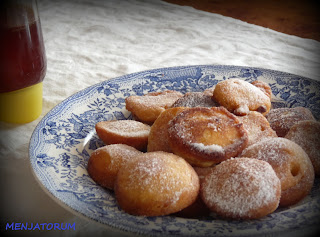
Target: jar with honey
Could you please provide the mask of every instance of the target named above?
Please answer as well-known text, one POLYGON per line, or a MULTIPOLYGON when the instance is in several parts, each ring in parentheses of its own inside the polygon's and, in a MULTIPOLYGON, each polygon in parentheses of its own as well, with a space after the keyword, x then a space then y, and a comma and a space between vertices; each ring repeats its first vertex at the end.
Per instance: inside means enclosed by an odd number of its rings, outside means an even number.
POLYGON ((8 0, 10 1, 2 0, 0 5, 0 120, 12 123, 27 123, 32 121, 39 117, 42 111, 42 88, 47 66, 46 57, 37 3, 35 0, 8 0))

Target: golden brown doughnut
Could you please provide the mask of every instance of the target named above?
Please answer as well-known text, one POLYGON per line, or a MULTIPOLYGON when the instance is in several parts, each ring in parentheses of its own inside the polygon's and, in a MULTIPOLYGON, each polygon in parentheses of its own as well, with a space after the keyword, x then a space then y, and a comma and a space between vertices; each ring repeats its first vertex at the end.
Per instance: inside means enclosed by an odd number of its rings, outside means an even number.
POLYGON ((312 120, 307 120, 305 121, 301 121, 291 127, 289 131, 285 137, 286 138, 296 143, 301 146, 308 155, 313 165, 315 171, 315 175, 320 176, 320 122, 312 120))
POLYGON ((214 88, 215 90, 215 85, 211 87, 204 90, 203 93, 209 96, 212 96, 213 94, 214 88))
POLYGON ((159 151, 172 152, 169 144, 168 137, 168 124, 171 119, 172 119, 179 113, 186 109, 186 108, 181 107, 177 107, 175 108, 171 108, 167 109, 160 114, 151 127, 150 132, 148 139, 148 146, 147 148, 148 152, 157 151, 159 151))
POLYGON ((196 107, 187 109, 180 113, 170 121, 168 130, 169 136, 169 143, 171 148, 174 153, 186 159, 191 164, 195 166, 206 167, 211 166, 229 158, 236 156, 242 151, 247 144, 248 138, 247 133, 235 115, 232 114, 223 107, 213 107, 211 108, 196 107))
POLYGON ((184 95, 177 91, 167 90, 160 92, 152 92, 142 96, 130 96, 125 99, 126 105, 126 109, 131 112, 136 119, 145 123, 152 124, 160 114, 162 112, 166 109, 172 106, 173 103, 178 99, 184 95))
POLYGON ((171 153, 159 151, 146 153, 139 156, 135 160, 129 161, 119 170, 115 185, 115 193, 118 204, 123 210, 132 215, 153 216, 157 216, 166 215, 180 211, 193 203, 197 198, 199 191, 199 179, 193 168, 183 159, 171 153))
POLYGON ((254 81, 251 84, 257 87, 261 90, 271 99, 272 95, 272 91, 270 86, 265 82, 258 80, 254 81))
POLYGON ((116 120, 112 121, 106 121, 98 122, 95 126, 96 131, 98 136, 106 145, 113 144, 126 144, 134 147, 139 150, 144 150, 147 148, 148 138, 150 130, 150 126, 137 121, 131 120, 116 120))
POLYGON ((308 195, 313 185, 314 179, 314 172, 312 164, 308 156, 300 146, 293 142, 287 139, 278 137, 279 138, 267 138, 259 142, 254 144, 247 148, 242 152, 241 156, 262 160, 268 162, 274 169, 281 182, 281 192, 280 206, 287 206, 292 205, 303 199, 307 195, 308 195))
POLYGON ((217 84, 213 93, 213 99, 226 108, 231 112, 237 115, 245 115, 249 113, 249 111, 256 111, 261 113, 264 115, 268 113, 271 106, 271 102, 269 97, 261 90, 257 87, 246 81, 238 79, 230 79, 223 81, 221 81, 217 84))
POLYGON ((284 137, 292 126, 300 121, 309 120, 315 120, 311 112, 308 108, 302 107, 295 107, 293 108, 281 108, 271 109, 269 113, 266 117, 272 129, 276 131, 277 135, 280 137, 284 137))
POLYGON ((117 174, 119 170, 122 166, 124 164, 129 160, 134 158, 143 153, 130 146, 123 144, 112 144, 96 149, 91 155, 88 162, 87 169, 88 173, 93 180, 98 184, 103 187, 113 190, 117 174))
POLYGON ((208 95, 202 92, 188 92, 182 97, 177 100, 172 106, 173 107, 214 107, 219 106, 216 102, 212 100, 212 95, 208 95))
POLYGON ((270 127, 269 123, 265 117, 262 114, 255 111, 250 111, 248 115, 242 116, 238 116, 239 121, 242 123, 248 134, 248 142, 247 146, 249 146, 267 137, 277 137, 277 135, 275 131, 270 127))
POLYGON ((202 184, 200 193, 203 200, 210 210, 211 210, 224 218, 239 219, 258 219, 276 210, 278 206, 281 194, 281 188, 280 181, 273 169, 267 162, 255 159, 247 158, 234 158, 223 162, 214 167, 212 171, 207 175, 202 184))

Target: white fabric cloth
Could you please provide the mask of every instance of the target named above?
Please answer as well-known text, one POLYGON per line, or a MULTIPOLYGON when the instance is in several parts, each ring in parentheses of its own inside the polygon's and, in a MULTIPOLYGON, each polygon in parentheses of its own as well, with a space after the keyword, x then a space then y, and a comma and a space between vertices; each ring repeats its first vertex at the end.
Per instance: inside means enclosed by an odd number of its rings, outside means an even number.
MULTIPOLYGON (((22 125, 0 123, 0 142, 1 218, 2 222, 54 223, 55 222, 76 223, 76 231, 52 231, 45 234, 52 236, 88 236, 88 234, 104 234, 108 236, 118 236, 116 232, 96 223, 78 216, 59 205, 45 193, 35 179, 29 164, 28 151, 29 140, 35 127, 44 115, 60 102, 78 91, 96 83, 126 74, 149 69, 185 65, 216 64, 260 67, 287 72, 319 80, 320 64, 320 42, 289 35, 227 17, 202 11, 189 7, 178 6, 157 0, 64 1, 39 0, 38 4, 46 50, 48 67, 44 82, 43 113, 36 121, 22 125)), ((35 231, 28 234, 35 237, 35 231)))

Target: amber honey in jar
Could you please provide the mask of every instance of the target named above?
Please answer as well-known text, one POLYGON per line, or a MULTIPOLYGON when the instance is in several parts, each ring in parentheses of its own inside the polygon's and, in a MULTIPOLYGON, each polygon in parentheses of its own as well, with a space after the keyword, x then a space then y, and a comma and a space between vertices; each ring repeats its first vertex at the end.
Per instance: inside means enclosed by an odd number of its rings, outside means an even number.
POLYGON ((42 111, 42 82, 46 73, 46 58, 44 45, 37 5, 37 1, 25 1, 12 0, 8 1, 1 1, 0 14, 0 83, 0 121, 16 123, 25 123, 30 122, 38 118, 42 111))

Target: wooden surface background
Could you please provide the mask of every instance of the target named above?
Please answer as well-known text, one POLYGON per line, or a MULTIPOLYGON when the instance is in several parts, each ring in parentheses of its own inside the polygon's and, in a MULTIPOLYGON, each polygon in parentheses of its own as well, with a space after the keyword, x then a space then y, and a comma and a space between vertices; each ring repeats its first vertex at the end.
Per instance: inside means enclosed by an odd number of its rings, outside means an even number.
POLYGON ((216 13, 238 19, 246 22, 265 27, 287 34, 320 41, 320 11, 319 3, 314 0, 164 0, 164 1, 180 5, 190 6, 200 10, 216 13))

